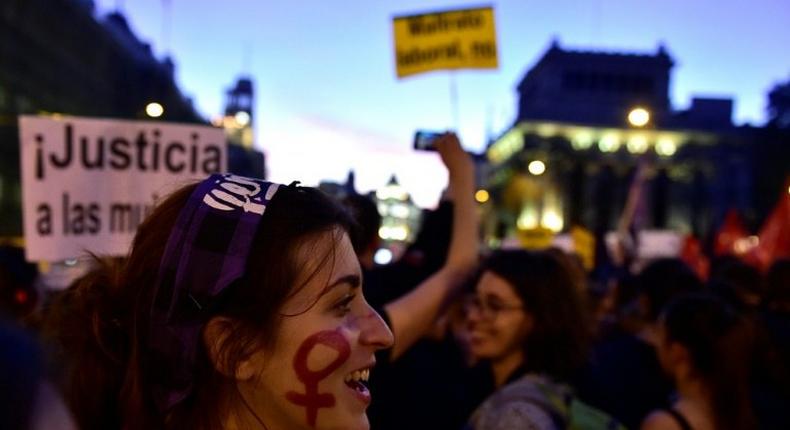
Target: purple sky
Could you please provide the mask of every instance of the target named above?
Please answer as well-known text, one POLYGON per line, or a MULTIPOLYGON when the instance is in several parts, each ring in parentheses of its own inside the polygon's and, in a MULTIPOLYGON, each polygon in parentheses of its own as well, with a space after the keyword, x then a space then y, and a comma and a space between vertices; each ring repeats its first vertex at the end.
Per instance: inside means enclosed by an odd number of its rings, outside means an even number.
MULTIPOLYGON (((432 206, 447 180, 435 155, 411 153, 411 139, 415 128, 444 129, 452 126, 448 74, 440 71, 397 81, 394 70, 391 16, 477 5, 481 3, 407 0, 385 1, 131 0, 97 0, 100 15, 121 6, 139 37, 151 42, 158 56, 171 52, 176 62, 178 83, 207 118, 222 111, 224 90, 242 73, 250 74, 256 82, 256 145, 267 153, 271 179, 285 183, 297 179, 312 185, 323 179, 342 180, 350 168, 357 170, 358 186, 363 191, 383 185, 394 172, 420 205, 432 206), (170 4, 169 35, 163 29, 165 4, 170 4)), ((482 150, 488 130, 498 133, 511 123, 515 114, 515 85, 526 70, 540 57, 555 35, 566 48, 652 53, 662 41, 676 61, 671 82, 671 99, 675 108, 685 108, 694 94, 735 97, 735 122, 761 124, 765 119, 766 92, 777 81, 790 79, 790 3, 786 0, 671 0, 650 2, 629 0, 510 0, 490 2, 495 6, 500 69, 491 71, 461 71, 457 73, 462 137, 467 149, 482 150)))

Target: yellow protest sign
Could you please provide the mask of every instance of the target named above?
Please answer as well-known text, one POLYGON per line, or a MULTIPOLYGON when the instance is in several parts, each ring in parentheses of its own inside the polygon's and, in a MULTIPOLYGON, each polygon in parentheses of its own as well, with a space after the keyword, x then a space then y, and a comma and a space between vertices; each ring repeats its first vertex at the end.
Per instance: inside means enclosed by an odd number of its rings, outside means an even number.
POLYGON ((590 271, 594 268, 595 250, 595 236, 588 230, 579 226, 575 226, 571 228, 571 236, 573 241, 574 251, 579 255, 586 270, 590 271))
POLYGON ((552 241, 554 237, 554 233, 549 229, 541 227, 530 229, 517 229, 516 235, 521 245, 527 249, 543 249, 548 248, 552 245, 552 241))
POLYGON ((475 68, 481 69, 496 68, 498 64, 494 12, 492 7, 479 8, 447 11, 395 17, 393 23, 397 76, 402 77, 435 70, 448 69, 475 68))

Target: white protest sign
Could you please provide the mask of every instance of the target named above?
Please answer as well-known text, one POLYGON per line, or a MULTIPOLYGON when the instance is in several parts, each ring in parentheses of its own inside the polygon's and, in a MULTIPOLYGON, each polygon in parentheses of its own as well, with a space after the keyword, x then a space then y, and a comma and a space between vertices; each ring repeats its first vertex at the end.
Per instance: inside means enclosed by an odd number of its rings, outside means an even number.
POLYGON ((70 117, 45 117, 23 116, 19 118, 24 227, 26 256, 29 261, 56 261, 84 256, 87 251, 102 255, 126 256, 137 227, 152 209, 155 202, 178 186, 214 173, 226 171, 227 157, 223 130, 207 126, 144 121, 113 120, 70 117))

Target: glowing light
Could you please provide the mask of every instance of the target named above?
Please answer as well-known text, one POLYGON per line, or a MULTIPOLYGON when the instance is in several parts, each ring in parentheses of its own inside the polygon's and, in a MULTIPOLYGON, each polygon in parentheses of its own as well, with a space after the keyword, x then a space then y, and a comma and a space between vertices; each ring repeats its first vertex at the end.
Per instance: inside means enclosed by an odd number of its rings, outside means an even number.
POLYGON ((541 226, 552 231, 556 233, 561 231, 564 223, 562 218, 556 211, 552 210, 548 210, 543 213, 541 222, 541 226))
POLYGON ((406 240, 409 232, 407 227, 405 226, 396 226, 391 228, 391 238, 395 240, 402 241, 406 240))
POLYGON ((538 124, 535 129, 536 133, 540 136, 546 138, 554 136, 557 134, 557 126, 550 124, 538 124))
POLYGON ((407 226, 402 226, 382 226, 379 230, 379 237, 385 240, 403 241, 407 239, 409 234, 409 230, 407 226))
POLYGON ((163 115, 164 111, 163 107, 160 103, 152 102, 146 105, 145 111, 148 116, 153 118, 157 118, 163 115))
POLYGON ((536 228, 538 225, 538 218, 536 213, 534 209, 527 209, 525 208, 518 217, 517 222, 517 227, 522 230, 528 230, 536 228))
POLYGON ((578 150, 582 150, 587 149, 591 147, 594 141, 594 137, 591 131, 579 131, 574 134, 571 139, 571 143, 574 148, 578 150))
POLYGON ((615 134, 611 133, 602 137, 598 144, 599 149, 603 152, 612 153, 610 152, 615 152, 619 149, 620 145, 620 138, 615 134))
POLYGON ((394 217, 403 219, 408 218, 409 214, 409 209, 406 205, 400 204, 395 204, 390 207, 389 213, 394 217))
POLYGON ((249 113, 248 113, 244 111, 240 111, 235 114, 234 118, 237 124, 238 124, 243 127, 248 125, 250 122, 250 118, 251 120, 249 113))
POLYGON ((517 129, 513 129, 507 133, 500 139, 491 146, 487 153, 489 160, 495 163, 501 163, 522 149, 524 145, 523 135, 521 131, 517 129))
POLYGON ((674 141, 668 138, 660 138, 657 142, 655 146, 656 153, 662 156, 671 156, 676 153, 677 149, 677 145, 674 141))
POLYGON ((374 255, 374 260, 376 264, 382 265, 389 264, 392 260, 393 256, 392 252, 388 249, 384 248, 379 248, 374 255))
POLYGON ((546 169, 545 163, 539 160, 535 160, 531 162, 530 162, 528 166, 528 171, 532 174, 538 176, 544 173, 546 169))
POLYGON ((787 189, 789 195, 790 193, 790 186, 788 186, 788 191, 787 189))
POLYGON ((637 127, 642 127, 648 124, 650 118, 650 114, 645 108, 638 107, 631 110, 628 115, 628 120, 631 125, 637 127))
POLYGON ((636 154, 640 154, 646 152, 648 148, 648 141, 646 137, 641 135, 637 135, 630 138, 627 143, 627 148, 629 152, 636 154))
POLYGON ((27 292, 23 290, 19 289, 15 291, 14 297, 15 301, 19 304, 24 304, 28 302, 29 298, 29 296, 27 292))
POLYGON ((746 253, 750 251, 759 245, 759 236, 748 236, 748 237, 736 240, 734 244, 734 249, 737 254, 742 254, 746 253))
POLYGON ((475 200, 479 203, 486 203, 489 199, 489 195, 488 191, 481 189, 482 190, 478 190, 475 194, 475 200))

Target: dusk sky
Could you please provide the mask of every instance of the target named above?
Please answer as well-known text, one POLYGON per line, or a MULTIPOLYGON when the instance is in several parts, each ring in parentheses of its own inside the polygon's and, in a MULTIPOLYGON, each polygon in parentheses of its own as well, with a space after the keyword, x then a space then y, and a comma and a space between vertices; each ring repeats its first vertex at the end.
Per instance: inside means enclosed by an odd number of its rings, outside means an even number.
POLYGON ((395 76, 391 18, 397 15, 491 4, 495 9, 500 67, 494 71, 457 71, 462 141, 469 150, 481 151, 489 133, 497 134, 511 124, 516 114, 515 85, 557 37, 563 48, 626 52, 654 53, 662 42, 676 61, 671 78, 671 100, 675 109, 685 109, 694 95, 735 97, 735 123, 762 124, 765 120, 766 92, 777 82, 790 79, 790 2, 786 0, 672 0, 651 2, 628 0, 506 0, 484 3, 437 1, 381 1, 125 0, 97 0, 99 15, 121 8, 138 36, 151 43, 158 58, 170 53, 177 64, 176 77, 182 91, 193 98, 199 111, 209 119, 223 112, 224 92, 240 75, 249 74, 256 84, 256 145, 266 153, 271 180, 283 182, 298 180, 312 186, 322 179, 343 180, 350 168, 356 170, 358 187, 362 192, 382 186, 394 172, 420 206, 434 206, 447 177, 434 154, 414 154, 410 146, 415 129, 441 130, 453 127, 449 73, 440 71, 399 80, 395 76), (169 4, 169 32, 164 30, 163 5, 169 4))

